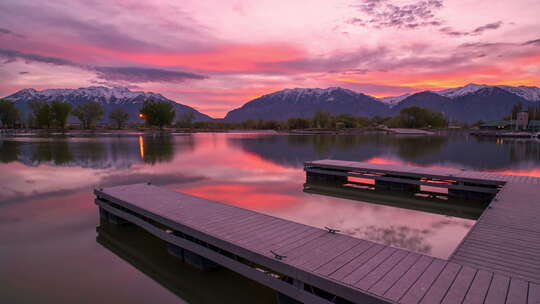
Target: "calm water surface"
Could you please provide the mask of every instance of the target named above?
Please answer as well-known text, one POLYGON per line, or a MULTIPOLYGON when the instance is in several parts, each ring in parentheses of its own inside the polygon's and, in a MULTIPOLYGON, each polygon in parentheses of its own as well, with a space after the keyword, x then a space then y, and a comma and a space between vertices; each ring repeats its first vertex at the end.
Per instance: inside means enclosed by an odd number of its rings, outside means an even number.
POLYGON ((446 259, 470 228, 474 220, 334 197, 303 192, 304 177, 303 161, 327 158, 394 164, 410 164, 422 166, 479 170, 525 175, 540 176, 540 141, 478 139, 462 133, 428 137, 400 137, 377 134, 350 136, 304 136, 255 133, 204 133, 191 135, 163 136, 120 136, 59 138, 17 137, 0 139, 0 297, 10 303, 94 303, 98 302, 169 303, 274 303, 273 291, 225 270, 203 274, 177 262, 166 254, 163 243, 135 227, 118 229, 99 222, 91 191, 92 187, 118 185, 150 181, 157 185, 318 227, 334 227, 354 236, 446 259))

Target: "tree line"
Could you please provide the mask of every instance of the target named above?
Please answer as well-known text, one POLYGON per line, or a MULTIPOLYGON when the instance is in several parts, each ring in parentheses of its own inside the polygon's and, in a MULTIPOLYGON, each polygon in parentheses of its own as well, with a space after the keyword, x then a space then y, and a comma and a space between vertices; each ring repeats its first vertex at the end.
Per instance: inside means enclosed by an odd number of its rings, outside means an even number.
POLYGON ((181 121, 177 122, 176 127, 203 129, 225 130, 232 129, 252 129, 275 130, 317 129, 340 129, 355 128, 378 127, 384 126, 394 128, 442 128, 448 126, 448 122, 440 112, 435 112, 425 108, 415 106, 402 109, 398 115, 390 117, 375 116, 371 118, 367 117, 358 117, 348 114, 343 114, 333 115, 326 111, 317 111, 314 116, 309 118, 303 117, 290 118, 286 121, 270 120, 256 119, 258 120, 247 120, 243 122, 235 123, 218 121, 196 122, 188 124, 181 121))
MULTIPOLYGON (((178 128, 223 130, 230 129, 265 129, 282 130, 305 129, 336 129, 374 127, 380 126, 410 128, 439 128, 447 126, 448 122, 441 113, 424 108, 415 106, 402 109, 397 116, 390 117, 375 116, 371 118, 365 117, 358 117, 348 114, 333 115, 326 111, 317 111, 313 117, 307 118, 302 117, 290 118, 286 121, 268 120, 249 120, 239 123, 217 121, 195 122, 195 113, 191 111, 185 112, 175 121, 176 113, 173 106, 170 102, 147 100, 139 110, 139 117, 145 120, 146 125, 156 127, 161 129, 170 126, 178 128)), ((80 120, 81 128, 90 129, 103 119, 104 111, 101 105, 96 102, 90 102, 79 104, 74 109, 70 103, 58 101, 49 102, 35 101, 29 103, 31 111, 24 124, 19 111, 11 101, 0 101, 0 121, 4 127, 14 128, 18 125, 34 128, 65 128, 70 114, 80 120)), ((129 113, 118 107, 109 113, 108 118, 115 128, 122 129, 129 120, 129 113)))
MULTIPOLYGON (((101 104, 94 102, 89 102, 80 104, 73 108, 71 104, 67 102, 57 101, 48 102, 42 101, 32 101, 28 103, 30 110, 29 116, 24 119, 19 111, 13 102, 5 100, 0 100, 0 122, 3 127, 11 128, 22 127, 43 129, 58 128, 65 129, 66 127, 69 115, 76 117, 79 121, 83 129, 90 129, 95 127, 97 123, 102 120, 105 112, 101 104)), ((175 112, 171 104, 167 102, 163 102, 145 101, 140 110, 140 117, 145 119, 146 123, 151 126, 156 126, 160 128, 171 124, 175 116, 175 112)), ((130 119, 129 114, 120 107, 111 111, 108 116, 110 122, 118 129, 122 129, 130 119)))

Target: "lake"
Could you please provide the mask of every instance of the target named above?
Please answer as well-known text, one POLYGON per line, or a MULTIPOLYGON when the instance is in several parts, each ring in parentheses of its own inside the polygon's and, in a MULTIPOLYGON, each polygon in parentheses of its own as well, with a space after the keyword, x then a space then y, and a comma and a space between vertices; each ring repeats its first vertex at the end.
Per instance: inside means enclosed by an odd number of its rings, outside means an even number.
POLYGON ((337 195, 304 192, 305 175, 303 161, 328 158, 386 164, 407 164, 419 166, 475 170, 540 177, 540 142, 531 140, 483 139, 472 137, 463 132, 452 132, 442 136, 402 137, 377 133, 358 135, 291 135, 271 133, 240 133, 207 133, 164 135, 133 134, 98 136, 49 137, 27 136, 0 138, 0 282, 0 296, 7 303, 94 303, 98 302, 167 303, 273 303, 276 295, 269 289, 226 270, 202 273, 178 262, 166 253, 163 243, 135 227, 113 227, 100 222, 92 191, 94 187, 146 182, 317 227, 331 227, 353 236, 446 259, 456 247, 474 223, 474 219, 437 212, 437 205, 429 212, 381 201, 341 198, 337 195))

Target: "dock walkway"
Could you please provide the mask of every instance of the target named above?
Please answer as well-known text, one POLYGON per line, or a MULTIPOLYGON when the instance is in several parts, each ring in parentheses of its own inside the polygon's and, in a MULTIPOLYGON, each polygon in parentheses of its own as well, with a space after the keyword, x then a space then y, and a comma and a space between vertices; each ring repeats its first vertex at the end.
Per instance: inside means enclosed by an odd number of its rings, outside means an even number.
MULTIPOLYGON (((169 243, 230 269, 271 288, 292 299, 305 303, 505 303, 537 304, 540 299, 540 286, 538 282, 488 269, 477 265, 439 259, 316 228, 252 211, 203 199, 145 184, 96 189, 96 203, 105 217, 117 217, 139 226, 169 243)), ((464 243, 475 238, 471 234, 464 243)), ((507 227, 514 228, 510 222, 507 227)))

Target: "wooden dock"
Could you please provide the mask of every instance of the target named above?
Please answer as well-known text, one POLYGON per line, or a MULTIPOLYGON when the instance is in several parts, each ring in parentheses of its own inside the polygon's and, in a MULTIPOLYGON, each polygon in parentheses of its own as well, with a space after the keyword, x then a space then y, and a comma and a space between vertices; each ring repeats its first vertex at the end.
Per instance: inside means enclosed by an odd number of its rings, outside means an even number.
MULTIPOLYGON (((273 289, 293 303, 297 301, 304 303, 505 303, 537 304, 540 300, 540 284, 536 281, 499 270, 454 260, 443 260, 312 227, 282 219, 145 184, 96 189, 96 204, 100 207, 101 215, 115 223, 128 222, 139 226, 183 251, 183 257, 206 259, 232 270, 273 289)), ((471 233, 461 247, 466 247, 467 242, 476 240, 471 233)), ((506 226, 514 228, 515 220, 506 226)), ((457 253, 453 259, 465 256, 457 253)), ((478 222, 484 222, 484 217, 478 222)))
POLYGON ((336 181, 335 176, 372 178, 376 185, 378 181, 390 181, 407 185, 423 185, 445 187, 450 191, 455 190, 460 194, 464 192, 495 192, 495 195, 468 234, 448 260, 464 266, 480 269, 527 282, 540 283, 540 178, 471 171, 374 164, 333 160, 322 160, 305 163, 306 174, 314 173, 316 180, 325 174, 334 176, 329 179, 334 182, 344 182, 343 178, 336 181))

